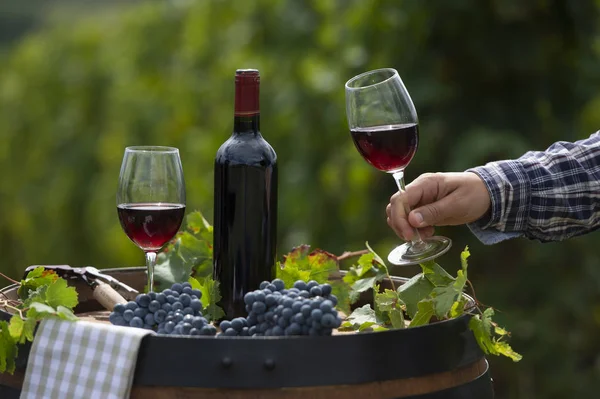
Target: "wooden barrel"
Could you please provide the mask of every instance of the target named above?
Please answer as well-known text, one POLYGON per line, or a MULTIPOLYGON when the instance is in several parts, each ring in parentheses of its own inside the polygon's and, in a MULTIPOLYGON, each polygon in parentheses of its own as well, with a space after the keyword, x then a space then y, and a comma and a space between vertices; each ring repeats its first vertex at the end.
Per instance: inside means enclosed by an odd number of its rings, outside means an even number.
MULTIPOLYGON (((468 327, 469 316, 465 315, 455 319, 409 329, 337 335, 326 337, 186 337, 148 336, 143 339, 138 357, 131 398, 136 399, 198 398, 223 399, 393 399, 492 399, 494 395, 487 362, 468 327)), ((25 346, 20 351, 17 371, 14 376, 0 373, 0 398, 7 399, 18 398, 23 378, 29 346, 25 346)), ((140 290, 144 283, 143 268, 111 269, 104 271, 140 290)), ((89 287, 75 283, 80 293, 80 305, 75 312, 98 310, 98 304, 93 302, 89 287)), ((8 287, 2 291, 8 296, 16 295, 14 287, 8 287)))

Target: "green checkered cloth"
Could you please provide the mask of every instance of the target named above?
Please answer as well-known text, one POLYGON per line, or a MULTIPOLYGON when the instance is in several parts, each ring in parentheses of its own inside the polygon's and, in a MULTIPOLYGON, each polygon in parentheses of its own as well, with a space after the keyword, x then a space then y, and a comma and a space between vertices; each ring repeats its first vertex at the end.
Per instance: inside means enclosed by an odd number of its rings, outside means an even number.
POLYGON ((82 321, 73 322, 61 320, 50 319, 42 321, 35 337, 28 361, 23 387, 20 398, 35 399, 68 399, 72 398, 97 399, 118 399, 129 398, 139 348, 143 337, 154 332, 149 330, 82 321))

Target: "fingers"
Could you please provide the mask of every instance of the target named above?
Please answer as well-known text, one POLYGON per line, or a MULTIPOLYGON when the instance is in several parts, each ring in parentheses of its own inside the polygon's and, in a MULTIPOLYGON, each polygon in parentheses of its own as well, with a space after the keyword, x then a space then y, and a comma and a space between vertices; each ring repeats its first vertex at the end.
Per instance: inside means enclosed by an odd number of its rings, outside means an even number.
POLYGON ((452 207, 456 207, 457 203, 455 196, 452 195, 448 195, 437 201, 417 208, 411 211, 408 218, 410 224, 416 227, 421 228, 428 226, 441 226, 450 224, 454 211, 452 207))

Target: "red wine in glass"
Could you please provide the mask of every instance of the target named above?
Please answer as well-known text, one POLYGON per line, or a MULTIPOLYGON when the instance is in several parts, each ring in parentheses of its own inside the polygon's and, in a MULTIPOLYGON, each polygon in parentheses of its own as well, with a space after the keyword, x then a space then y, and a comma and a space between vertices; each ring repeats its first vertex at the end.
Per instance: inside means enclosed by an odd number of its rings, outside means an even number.
MULTIPOLYGON (((397 71, 391 68, 384 68, 363 73, 352 78, 345 84, 346 100, 346 111, 349 127, 355 146, 364 159, 374 167, 393 176, 400 193, 405 192, 404 171, 414 156, 418 146, 419 137, 417 113, 411 98, 397 71)), ((421 238, 418 230, 413 228, 414 234, 412 240, 396 247, 388 256, 388 260, 395 265, 413 265, 433 259, 448 251, 451 245, 451 239, 440 236, 421 238)), ((405 216, 410 213, 410 206, 405 200, 402 204, 405 216)))
POLYGON ((118 215, 122 227, 127 236, 139 247, 145 251, 156 251, 163 247, 167 242, 173 238, 179 229, 182 223, 185 211, 185 205, 180 204, 162 203, 136 203, 132 204, 121 204, 117 206, 118 215))
POLYGON ((153 285, 154 267, 156 263, 157 253, 166 243, 174 237, 182 223, 185 211, 185 183, 178 149, 173 147, 157 146, 130 146, 125 149, 120 173, 116 199, 118 217, 125 234, 145 253, 147 272, 147 291, 153 291, 153 285))
POLYGON ((404 169, 410 162, 415 154, 418 144, 418 126, 415 122, 410 124, 390 125, 351 129, 351 134, 356 148, 366 161, 376 168, 386 172, 392 172, 404 169))

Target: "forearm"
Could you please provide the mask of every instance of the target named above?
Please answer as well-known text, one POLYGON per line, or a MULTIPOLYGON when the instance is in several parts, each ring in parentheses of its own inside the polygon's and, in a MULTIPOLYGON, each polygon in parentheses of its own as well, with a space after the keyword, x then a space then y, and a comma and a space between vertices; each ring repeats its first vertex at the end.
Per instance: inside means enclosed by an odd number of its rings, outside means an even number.
POLYGON ((485 243, 492 243, 521 235, 542 241, 557 241, 592 231, 600 226, 600 133, 595 133, 590 138, 573 143, 561 142, 554 144, 545 151, 529 152, 518 159, 489 163, 484 166, 468 170, 482 177, 490 194, 491 208, 488 215, 470 226, 471 230, 485 243))

